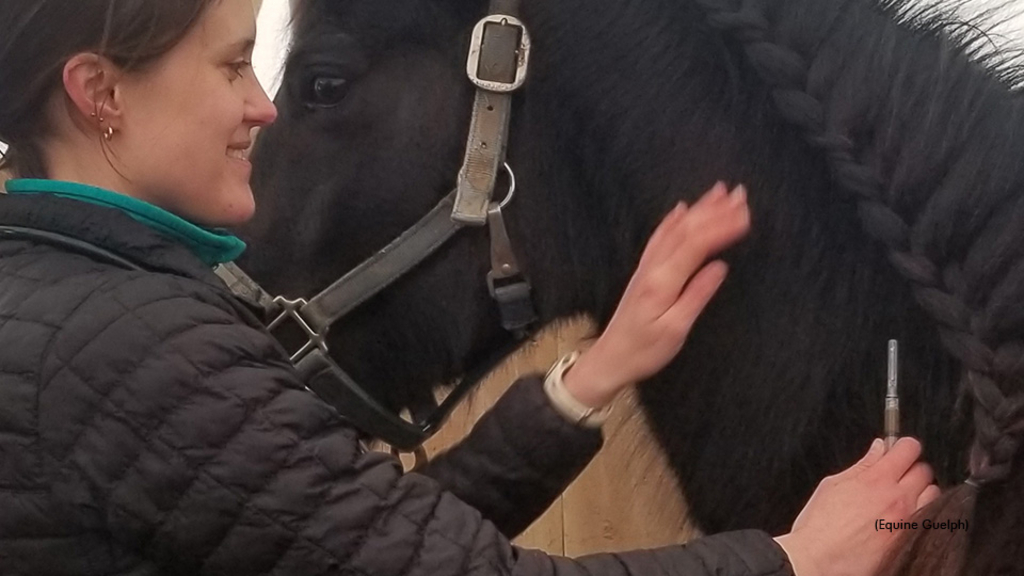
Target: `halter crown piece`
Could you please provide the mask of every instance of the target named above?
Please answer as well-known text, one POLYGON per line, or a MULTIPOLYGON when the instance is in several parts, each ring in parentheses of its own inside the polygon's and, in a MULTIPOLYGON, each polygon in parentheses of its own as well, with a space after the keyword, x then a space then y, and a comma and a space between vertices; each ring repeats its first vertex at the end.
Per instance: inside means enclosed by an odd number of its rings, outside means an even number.
POLYGON ((531 288, 516 259, 502 213, 515 194, 515 177, 505 158, 513 93, 525 83, 529 60, 530 40, 525 26, 518 18, 520 0, 491 0, 490 13, 474 27, 467 65, 467 77, 477 87, 464 162, 459 172, 456 187, 425 216, 403 234, 320 293, 307 300, 270 296, 233 263, 223 264, 214 270, 235 293, 259 304, 273 319, 267 327, 272 332, 289 320, 298 324, 308 341, 290 356, 309 388, 362 431, 404 451, 416 449, 437 430, 460 400, 535 328, 536 317, 531 288), (425 412, 412 407, 413 421, 406 420, 381 404, 329 357, 326 336, 329 327, 415 267, 466 226, 488 226, 491 245, 491 269, 486 278, 488 289, 498 306, 503 327, 516 336, 512 344, 496 351, 479 366, 472 368, 440 405, 434 404, 425 412), (503 168, 509 173, 510 189, 503 202, 492 201, 498 174, 503 168))

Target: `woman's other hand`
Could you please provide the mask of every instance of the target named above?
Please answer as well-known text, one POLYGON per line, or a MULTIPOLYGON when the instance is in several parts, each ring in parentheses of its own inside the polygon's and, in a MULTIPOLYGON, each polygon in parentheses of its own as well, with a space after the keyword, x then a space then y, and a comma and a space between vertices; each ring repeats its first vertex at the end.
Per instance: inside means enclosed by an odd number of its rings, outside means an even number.
POLYGON ((941 494, 933 480, 932 469, 919 460, 922 445, 913 438, 902 438, 886 453, 881 440, 875 440, 867 454, 852 467, 822 481, 795 521, 791 532, 775 539, 787 552, 797 576, 869 576, 876 573, 883 557, 903 530, 889 528, 896 523, 909 522, 915 511, 929 503, 941 494))
POLYGON ((728 267, 720 260, 705 263, 709 258, 742 238, 750 228, 750 216, 745 189, 741 185, 730 192, 720 181, 690 208, 681 202, 667 215, 654 232, 608 326, 592 347, 582 353, 576 363, 564 376, 565 388, 581 403, 596 408, 604 407, 623 389, 660 371, 677 355, 697 318, 725 279, 728 267))

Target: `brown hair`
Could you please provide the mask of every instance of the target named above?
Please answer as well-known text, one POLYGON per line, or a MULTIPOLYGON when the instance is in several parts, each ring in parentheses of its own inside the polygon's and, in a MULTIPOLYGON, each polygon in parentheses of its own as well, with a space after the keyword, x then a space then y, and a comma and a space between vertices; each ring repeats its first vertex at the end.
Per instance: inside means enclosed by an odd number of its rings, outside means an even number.
POLYGON ((167 52, 187 34, 214 0, 65 0, 4 0, 0 5, 0 141, 8 143, 9 149, 0 161, 0 170, 10 169, 19 177, 45 177, 47 170, 40 143, 51 128, 46 117, 46 106, 55 91, 61 88, 64 64, 77 53, 96 52, 128 72, 141 70, 167 52))

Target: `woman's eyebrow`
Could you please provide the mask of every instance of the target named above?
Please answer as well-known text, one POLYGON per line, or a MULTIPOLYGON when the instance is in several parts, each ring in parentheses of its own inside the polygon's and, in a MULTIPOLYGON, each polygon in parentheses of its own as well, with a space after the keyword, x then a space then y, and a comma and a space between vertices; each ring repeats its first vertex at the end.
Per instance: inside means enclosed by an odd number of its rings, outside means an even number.
POLYGON ((255 38, 251 37, 247 37, 232 43, 225 47, 224 52, 228 54, 233 54, 241 52, 247 52, 255 46, 255 38))

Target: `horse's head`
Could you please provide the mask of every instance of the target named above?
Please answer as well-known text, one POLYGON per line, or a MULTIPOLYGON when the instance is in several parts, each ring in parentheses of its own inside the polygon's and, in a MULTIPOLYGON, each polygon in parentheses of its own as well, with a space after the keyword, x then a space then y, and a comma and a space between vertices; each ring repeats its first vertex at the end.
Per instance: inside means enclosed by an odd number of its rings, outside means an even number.
MULTIPOLYGON (((472 28, 488 8, 485 0, 434 2, 410 0, 307 0, 301 4, 278 103, 279 122, 261 132, 254 156, 257 216, 244 233, 251 246, 244 266, 274 293, 307 297, 323 288, 413 225, 454 187, 466 145, 475 89, 465 75, 472 28)), ((692 198, 718 178, 739 174, 726 168, 746 145, 735 138, 741 119, 731 109, 745 101, 724 67, 710 65, 719 55, 695 50, 682 59, 634 60, 641 51, 674 52, 681 46, 675 39, 621 53, 618 37, 604 38, 605 28, 622 20, 622 14, 608 12, 595 19, 575 18, 589 9, 586 2, 523 3, 534 44, 526 87, 516 94, 507 154, 517 179, 518 193, 504 214, 514 250, 531 282, 540 323, 581 312, 607 318, 647 236, 661 214, 682 197, 692 198), (605 69, 593 70, 586 62, 598 59, 605 69), (677 127, 670 133, 655 133, 668 123, 677 127)), ((413 272, 331 330, 334 353, 357 377, 373 382, 392 404, 402 404, 431 385, 453 378, 511 338, 504 330, 484 279, 491 264, 487 230, 469 227, 413 272)), ((675 23, 691 30, 684 45, 709 44, 710 30, 697 24, 697 8, 685 4, 675 23)), ((651 11, 632 24, 637 33, 660 16, 651 11)), ((763 135, 754 148, 779 148, 775 139, 763 135)))
MULTIPOLYGON (((244 266, 273 293, 309 297, 380 249, 424 216, 455 184, 469 122, 473 91, 464 74, 466 40, 476 12, 453 2, 423 2, 412 0, 368 0, 333 2, 309 0, 300 7, 294 40, 279 96, 280 121, 260 134, 254 157, 258 215, 243 233, 252 246, 244 266)), ((453 378, 480 354, 506 341, 484 279, 490 264, 486 232, 476 228, 464 230, 423 264, 330 331, 332 353, 357 377, 380 387, 373 391, 393 405, 405 404, 432 385, 453 378)))

